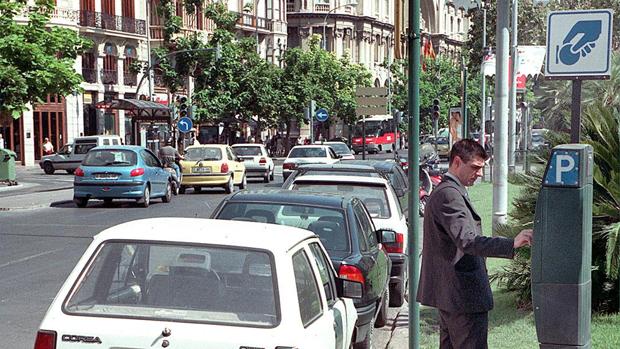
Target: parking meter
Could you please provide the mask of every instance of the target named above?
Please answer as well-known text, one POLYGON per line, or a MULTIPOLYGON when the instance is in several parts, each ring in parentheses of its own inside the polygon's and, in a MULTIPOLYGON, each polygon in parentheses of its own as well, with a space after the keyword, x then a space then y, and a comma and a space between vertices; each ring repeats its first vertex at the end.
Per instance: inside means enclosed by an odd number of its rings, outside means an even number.
POLYGON ((534 239, 532 247, 532 294, 537 335, 541 349, 590 348, 591 290, 592 201, 593 197, 592 175, 593 171, 593 154, 591 146, 582 144, 565 144, 554 148, 546 168, 536 206, 534 226, 534 239))

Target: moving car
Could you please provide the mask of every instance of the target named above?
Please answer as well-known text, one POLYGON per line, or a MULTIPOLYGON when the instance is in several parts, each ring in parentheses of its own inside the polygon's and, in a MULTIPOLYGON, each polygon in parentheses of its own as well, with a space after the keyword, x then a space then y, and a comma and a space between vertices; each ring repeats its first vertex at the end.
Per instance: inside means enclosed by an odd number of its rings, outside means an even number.
POLYGON ((311 232, 293 227, 247 222, 184 218, 155 218, 124 223, 105 230, 96 236, 63 285, 47 311, 36 337, 35 349, 91 348, 172 348, 195 349, 268 348, 349 348, 357 315, 352 300, 345 297, 359 297, 362 287, 360 282, 342 279, 336 276, 320 240, 311 232))
POLYGON ((232 147, 234 153, 242 160, 246 170, 246 175, 248 178, 257 177, 262 177, 265 183, 269 183, 270 180, 274 180, 275 165, 272 159, 269 155, 264 145, 260 144, 253 144, 250 143, 246 144, 234 144, 232 147))
POLYGON ((407 242, 408 232, 407 218, 402 212, 397 198, 389 182, 384 178, 371 177, 367 176, 303 175, 295 178, 292 184, 288 189, 299 192, 318 191, 359 198, 364 204, 370 214, 373 223, 376 228, 395 232, 395 242, 391 244, 383 244, 392 262, 389 287, 390 293, 390 306, 401 306, 404 302, 408 278, 407 270, 408 260, 407 242))
MULTIPOLYGON (((292 226, 309 230, 318 235, 330 256, 333 265, 341 278, 361 282, 363 286, 362 296, 354 301, 358 316, 355 333, 355 347, 368 349, 371 344, 373 327, 381 327, 386 324, 389 299, 388 285, 390 265, 390 261, 386 253, 379 244, 389 244, 395 241, 394 231, 376 231, 367 210, 359 199, 334 195, 298 192, 293 195, 287 190, 240 191, 239 192, 225 198, 213 213, 212 218, 232 220, 246 220, 292 226)), ((325 348, 308 345, 304 345, 299 348, 325 348)))
POLYGON ((339 155, 341 160, 355 160, 355 156, 353 154, 351 150, 346 144, 342 142, 329 141, 327 142, 323 142, 322 144, 330 146, 334 151, 337 155, 339 155))
POLYGON ((217 144, 201 145, 191 146, 185 149, 185 159, 180 161, 182 176, 180 191, 183 195, 188 187, 193 187, 194 191, 198 192, 205 187, 220 187, 225 189, 226 193, 233 193, 235 184, 244 190, 247 186, 246 170, 243 163, 239 157, 235 155, 231 147, 227 145, 217 144))
POLYGON ((287 157, 283 163, 283 177, 285 182, 287 178, 300 164, 319 163, 330 164, 338 162, 340 158, 329 145, 300 145, 292 148, 287 157))
POLYGON ((80 166, 75 170, 74 183, 74 193, 73 200, 78 207, 86 207, 89 199, 102 199, 107 204, 111 203, 113 199, 133 199, 143 207, 148 207, 152 198, 161 198, 163 202, 170 202, 172 198, 172 183, 173 179, 170 173, 164 169, 158 158, 148 149, 138 146, 104 146, 92 148, 88 153, 80 166))
POLYGON ((75 138, 74 142, 66 144, 56 153, 51 155, 46 155, 41 158, 39 165, 45 173, 51 175, 57 170, 64 170, 71 175, 79 166, 90 149, 98 146, 111 145, 121 145, 122 143, 120 137, 115 135, 99 135, 97 136, 91 136, 75 138))

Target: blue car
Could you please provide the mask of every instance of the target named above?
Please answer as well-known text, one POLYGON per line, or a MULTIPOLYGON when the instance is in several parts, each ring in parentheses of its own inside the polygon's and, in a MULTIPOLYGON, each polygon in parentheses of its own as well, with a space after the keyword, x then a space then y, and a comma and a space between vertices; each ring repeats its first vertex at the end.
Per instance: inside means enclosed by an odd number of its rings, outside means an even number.
POLYGON ((101 199, 107 204, 111 203, 113 199, 134 199, 143 207, 148 207, 152 198, 161 198, 163 202, 169 202, 172 197, 172 183, 173 179, 170 173, 164 169, 158 158, 149 150, 140 146, 99 146, 90 150, 79 167, 75 170, 74 185, 74 201, 78 207, 86 207, 89 199, 101 199))

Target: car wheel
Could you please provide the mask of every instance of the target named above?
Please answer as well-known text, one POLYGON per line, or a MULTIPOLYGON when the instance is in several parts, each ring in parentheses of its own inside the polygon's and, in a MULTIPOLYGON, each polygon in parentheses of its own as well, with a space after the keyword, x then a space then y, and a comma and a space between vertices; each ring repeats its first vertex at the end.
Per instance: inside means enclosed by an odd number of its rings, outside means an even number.
POLYGON ((47 161, 49 162, 45 162, 43 166, 44 173, 50 175, 54 174, 55 170, 51 162, 47 161))
POLYGON ((275 178, 275 168, 276 167, 272 168, 269 178, 272 182, 275 178))
POLYGON ((229 194, 233 192, 234 190, 234 182, 232 176, 229 179, 228 183, 224 187, 227 194, 229 194))
POLYGON ((74 174, 75 170, 73 169, 69 169, 65 171, 67 172, 67 173, 71 175, 74 174))
POLYGON ((172 187, 172 193, 175 195, 179 195, 180 191, 180 186, 176 181, 172 181, 171 183, 172 187))
POLYGON ((403 305, 405 300, 405 286, 404 282, 402 283, 397 284, 390 288, 389 301, 389 306, 392 307, 399 307, 403 305))
POLYGON ((104 205, 106 206, 110 206, 113 200, 112 198, 104 198, 104 205))
POLYGON ((162 198, 162 202, 167 203, 169 203, 172 199, 172 184, 169 182, 168 182, 166 187, 164 196, 162 198))
POLYGON ((355 342, 354 348, 357 349, 372 349, 372 336, 374 329, 374 322, 372 319, 369 325, 369 330, 366 336, 362 342, 356 343, 355 342))
POLYGON ((269 183, 270 179, 271 176, 269 171, 264 175, 263 180, 264 183, 269 183))
POLYGON ((141 199, 138 199, 138 204, 142 207, 146 208, 149 206, 150 202, 150 190, 148 185, 147 185, 144 190, 143 195, 141 199))
POLYGON ((246 175, 244 175, 241 182, 239 186, 241 190, 242 189, 246 189, 247 187, 247 180, 246 175))
POLYGON ((77 207, 81 208, 85 208, 86 207, 89 200, 87 197, 74 197, 73 200, 77 207))
POLYGON ((179 188, 179 193, 181 194, 185 194, 186 190, 186 187, 181 185, 179 188))
POLYGON ((198 186, 194 186, 193 189, 193 191, 196 195, 196 193, 200 193, 202 191, 202 187, 198 186))
POLYGON ((379 328, 383 327, 387 324, 388 316, 388 310, 390 299, 389 295, 390 297, 389 289, 384 290, 384 296, 375 322, 374 325, 375 328, 379 328))

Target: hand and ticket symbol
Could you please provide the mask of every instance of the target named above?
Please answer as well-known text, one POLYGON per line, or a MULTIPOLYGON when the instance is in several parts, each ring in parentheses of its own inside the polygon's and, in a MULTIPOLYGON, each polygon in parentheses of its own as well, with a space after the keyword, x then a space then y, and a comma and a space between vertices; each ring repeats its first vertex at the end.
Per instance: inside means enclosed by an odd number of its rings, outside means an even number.
POLYGON ((576 23, 571 29, 563 41, 562 46, 558 45, 556 47, 556 63, 559 63, 557 59, 566 65, 572 65, 578 62, 581 57, 586 57, 596 46, 596 42, 600 37, 602 29, 602 20, 583 20, 576 23))

